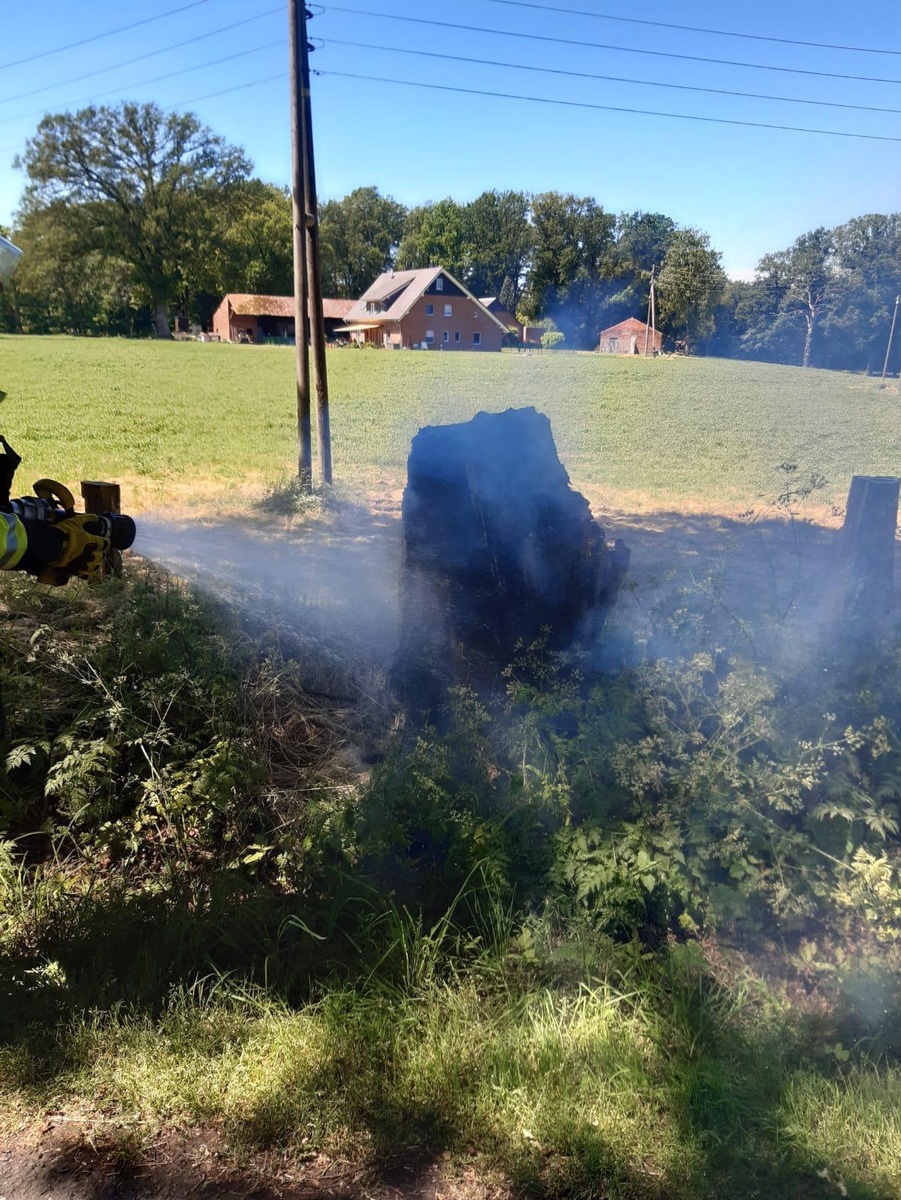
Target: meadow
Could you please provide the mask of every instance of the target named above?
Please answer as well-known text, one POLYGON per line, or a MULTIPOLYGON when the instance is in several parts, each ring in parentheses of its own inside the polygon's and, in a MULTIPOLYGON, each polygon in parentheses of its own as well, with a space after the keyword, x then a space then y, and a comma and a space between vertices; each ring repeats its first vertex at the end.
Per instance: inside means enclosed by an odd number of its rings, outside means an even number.
MULTIPOLYGON (((550 416, 559 451, 574 483, 598 506, 637 512, 661 510, 733 512, 778 488, 776 466, 788 460, 828 481, 820 497, 824 506, 843 503, 851 474, 894 473, 901 458, 897 392, 865 377, 736 361, 675 358, 644 360, 570 354, 388 354, 347 349, 329 352, 335 482, 351 493, 391 493, 402 487, 409 440, 422 425, 466 419, 479 410, 532 404, 550 416)), ((219 507, 249 497, 293 473, 296 451, 293 352, 288 348, 56 338, 1 337, 0 386, 9 394, 0 411, 0 427, 26 461, 28 477, 115 478, 126 484, 126 501, 136 510, 174 502, 219 507)))

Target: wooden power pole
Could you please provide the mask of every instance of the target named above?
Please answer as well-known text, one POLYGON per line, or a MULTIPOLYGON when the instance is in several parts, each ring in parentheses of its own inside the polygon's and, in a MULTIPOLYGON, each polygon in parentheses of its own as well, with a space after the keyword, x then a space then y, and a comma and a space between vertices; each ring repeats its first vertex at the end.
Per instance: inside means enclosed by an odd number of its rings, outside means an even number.
POLYGON ((316 184, 310 88, 309 54, 310 48, 306 35, 306 20, 308 15, 302 0, 299 9, 302 27, 300 40, 301 54, 303 117, 301 128, 302 137, 303 177, 305 202, 306 260, 308 280, 308 300, 310 336, 312 355, 312 380, 316 396, 318 451, 318 460, 321 482, 332 484, 332 467, 328 388, 319 233, 318 204, 316 184))
POLYGON ((307 329, 307 316, 309 309, 305 192, 304 148, 306 141, 304 134, 307 108, 303 94, 305 85, 304 63, 306 58, 306 12, 302 0, 288 0, 289 18, 291 133, 292 143, 292 200, 296 384, 298 435, 298 476, 303 490, 312 491, 312 450, 309 345, 307 329))
POLYGON ((648 318, 646 324, 646 333, 644 353, 646 357, 649 349, 649 343, 651 327, 651 323, 653 318, 655 264, 653 264, 650 282, 650 286, 648 308, 648 318))
POLYGON ((885 380, 889 364, 894 338, 899 306, 901 303, 901 295, 896 296, 887 348, 882 373, 881 380, 883 384, 885 380))

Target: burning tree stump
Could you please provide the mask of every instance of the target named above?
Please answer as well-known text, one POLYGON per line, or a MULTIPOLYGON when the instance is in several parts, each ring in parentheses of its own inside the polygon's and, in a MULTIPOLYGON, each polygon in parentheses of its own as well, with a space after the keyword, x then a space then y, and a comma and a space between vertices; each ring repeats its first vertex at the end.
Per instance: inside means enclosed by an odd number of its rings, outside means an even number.
POLYGON ((413 438, 402 510, 405 544, 400 646, 394 669, 395 684, 411 699, 434 708, 446 683, 454 680, 482 684, 496 681, 499 670, 511 662, 518 648, 546 636, 550 649, 562 649, 596 634, 615 598, 628 565, 629 551, 619 540, 610 548, 584 497, 570 488, 569 478, 558 457, 548 418, 529 407, 496 414, 480 413, 467 423, 424 428, 413 438))

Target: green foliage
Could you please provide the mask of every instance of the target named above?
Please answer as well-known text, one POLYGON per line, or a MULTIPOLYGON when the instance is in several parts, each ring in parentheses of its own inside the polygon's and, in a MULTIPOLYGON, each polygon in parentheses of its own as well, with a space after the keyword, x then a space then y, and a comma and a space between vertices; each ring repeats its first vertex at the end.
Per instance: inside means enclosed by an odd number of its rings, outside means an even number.
POLYGON ((393 266, 403 234, 406 209, 389 196, 382 196, 376 187, 361 187, 341 199, 326 202, 320 208, 320 235, 324 291, 327 296, 357 299, 379 274, 393 266))
POLYGON ((63 230, 74 221, 74 237, 82 252, 94 252, 127 265, 131 286, 156 312, 157 336, 168 336, 167 309, 187 284, 202 288, 216 215, 234 186, 249 175, 249 164, 243 153, 201 125, 193 114, 166 114, 155 104, 122 103, 115 107, 88 107, 74 114, 45 115, 17 164, 27 172, 28 185, 23 203, 23 214, 52 209, 54 229, 63 230))
MULTIPOLYGON (((549 1200, 606 1193, 644 1198, 833 1196, 837 1145, 848 1193, 890 1195, 900 1184, 896 1056, 901 1047, 897 822, 901 793, 901 643, 886 639, 867 657, 811 665, 814 687, 753 659, 703 650, 706 630, 695 627, 692 651, 603 676, 537 642, 520 650, 498 697, 452 687, 439 729, 399 724, 369 782, 320 789, 316 745, 298 748, 297 729, 315 716, 297 673, 205 599, 138 571, 100 588, 49 592, 15 579, 3 580, 5 702, 12 731, 0 801, 0 1098, 18 1120, 49 1105, 132 1129, 137 1147, 162 1123, 216 1123, 233 1149, 336 1154, 380 1167, 447 1152, 549 1200), (727 957, 717 933, 766 947, 766 971, 755 972, 747 953, 727 957), (817 1003, 810 1015, 792 1011, 787 996, 812 991, 817 1003), (794 955, 772 953, 773 929, 794 955)), ((657 640, 688 623, 664 604, 646 617, 657 640)))
POLYGON ((547 330, 541 335, 541 345, 543 349, 555 350, 561 348, 565 340, 565 334, 559 331, 547 330))
POLYGON ((35 834, 78 853, 93 870, 101 865, 160 876, 177 871, 186 882, 195 871, 237 867, 271 832, 265 796, 266 756, 259 747, 264 731, 249 720, 249 708, 282 685, 275 659, 253 660, 253 652, 217 614, 210 603, 150 574, 136 575, 121 583, 110 582, 101 596, 78 592, 66 629, 59 628, 35 585, 3 581, 8 615, 17 619, 19 636, 4 640, 4 670, 13 681, 4 692, 10 735, 4 750, 6 770, 0 788, 0 827, 7 838, 35 834))
POLYGON ((696 229, 686 228, 678 230, 672 235, 658 280, 659 293, 659 312, 662 322, 684 339, 689 349, 713 333, 715 312, 726 285, 726 277, 720 264, 720 255, 710 247, 709 236, 696 229))
POLYGON ((532 220, 534 228, 534 247, 523 306, 529 317, 551 316, 574 348, 590 348, 596 343, 607 293, 604 283, 614 243, 615 218, 592 198, 549 192, 533 197, 532 220))

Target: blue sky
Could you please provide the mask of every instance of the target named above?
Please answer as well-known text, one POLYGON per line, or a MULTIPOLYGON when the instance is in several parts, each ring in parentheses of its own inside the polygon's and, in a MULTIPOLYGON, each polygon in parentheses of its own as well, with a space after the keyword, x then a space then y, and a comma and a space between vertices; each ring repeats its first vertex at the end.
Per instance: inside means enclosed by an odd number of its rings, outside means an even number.
MULTIPOLYGON (((322 1, 309 33, 324 43, 311 58, 315 69, 574 102, 872 134, 900 141, 869 141, 688 121, 430 90, 323 74, 312 81, 320 200, 371 183, 408 205, 450 195, 463 202, 487 188, 556 189, 595 196, 609 211, 652 209, 708 231, 730 274, 746 273, 765 252, 783 247, 808 228, 838 223, 860 213, 901 209, 901 5, 880 0, 850 10, 835 0, 743 5, 691 0, 679 5, 656 0, 625 9, 609 0, 545 0, 548 6, 582 11, 568 14, 489 0, 344 0, 341 6, 322 1), (400 53, 402 49, 572 72, 897 109, 899 113, 865 112, 581 78, 400 53), (803 47, 599 19, 606 13, 783 38, 883 48, 879 54, 803 47), (899 81, 868 82, 701 62, 630 52, 629 48, 899 81), (561 39, 558 43, 514 37, 513 33, 561 39), (389 17, 428 19, 455 29, 389 17)), ((0 39, 0 222, 9 222, 24 181, 10 165, 44 112, 128 98, 192 109, 219 133, 245 147, 262 177, 285 184, 290 174, 285 0, 207 0, 131 30, 16 66, 4 65, 177 7, 172 0, 124 3, 120 0, 46 0, 40 5, 5 4, 0 39)))

